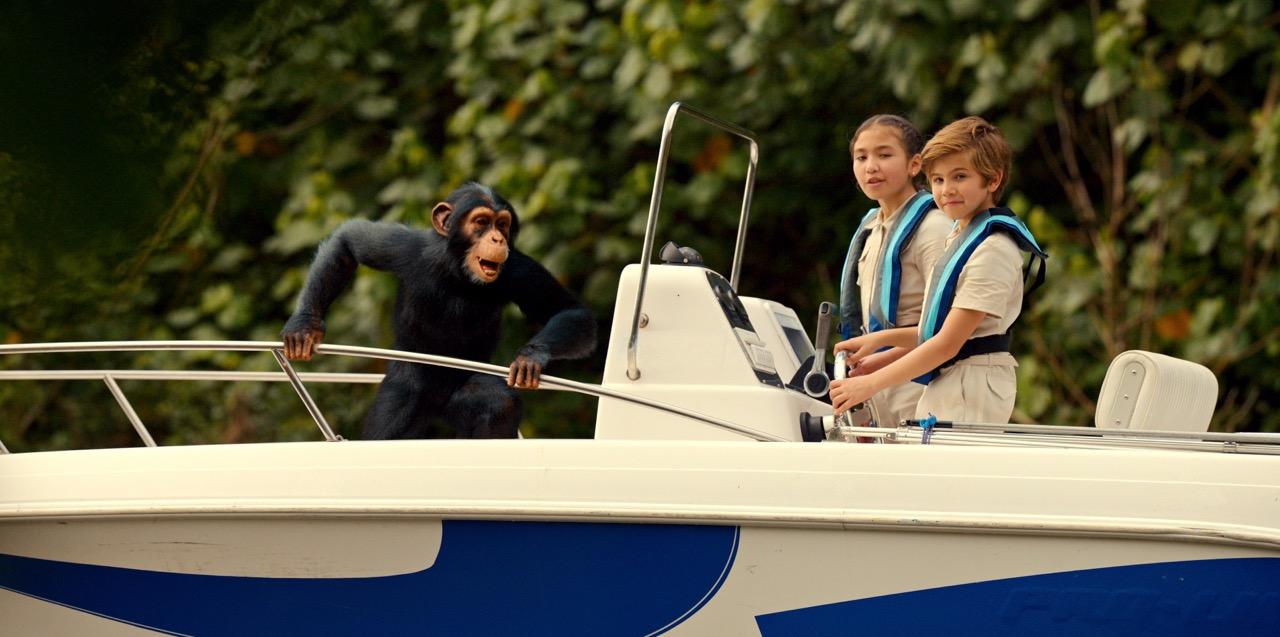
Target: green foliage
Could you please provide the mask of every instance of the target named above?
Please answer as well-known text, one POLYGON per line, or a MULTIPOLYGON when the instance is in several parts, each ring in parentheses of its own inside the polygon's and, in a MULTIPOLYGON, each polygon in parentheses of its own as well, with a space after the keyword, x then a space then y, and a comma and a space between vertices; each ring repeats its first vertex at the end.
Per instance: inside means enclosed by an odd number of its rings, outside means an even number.
MULTIPOLYGON (((82 96, 102 112, 84 156, 128 195, 129 213, 86 205, 86 193, 102 193, 102 180, 77 180, 59 137, 44 148, 0 137, 0 338, 7 342, 168 338, 273 340, 290 311, 316 244, 343 220, 359 217, 423 224, 432 204, 466 179, 489 182, 514 201, 524 222, 519 247, 539 259, 597 312, 607 333, 619 269, 639 258, 659 132, 669 102, 686 101, 758 132, 761 161, 743 272, 743 293, 780 300, 808 317, 818 301, 835 298, 839 263, 855 219, 870 205, 853 186, 846 146, 857 123, 874 112, 901 112, 929 131, 963 114, 981 114, 1004 128, 1017 153, 1009 200, 1051 252, 1049 282, 1019 326, 1019 420, 1085 424, 1109 359, 1127 348, 1151 349, 1203 362, 1220 375, 1219 430, 1280 430, 1280 380, 1271 372, 1280 356, 1280 289, 1280 112, 1276 6, 1260 0, 1081 3, 940 0, 560 1, 326 1, 312 3, 266 2, 252 9, 206 5, 145 11, 144 30, 97 62, 101 79, 77 77, 82 96)), ((316 438, 308 418, 285 385, 134 382, 124 387, 163 443, 316 438)), ((740 143, 692 124, 678 130, 657 238, 698 246, 713 268, 728 272, 746 162, 740 143)), ((0 384, 0 439, 15 450, 130 443, 130 431, 95 383, 0 384)), ((387 346, 394 280, 365 271, 328 316, 329 342, 387 346)), ((526 434, 589 436, 595 404, 581 397, 543 392, 528 395, 526 434)), ((271 370, 271 359, 226 354, 79 356, 73 366, 271 370)), ((354 436, 372 390, 316 388, 321 406, 346 436, 354 436)), ((494 362, 504 364, 529 333, 514 311, 494 362)), ((603 358, 552 367, 553 374, 595 381, 603 358)), ((375 363, 323 358, 307 370, 378 371, 375 363)), ((29 369, 65 360, 6 357, 0 367, 29 369)), ((2 78, 40 88, 39 77, 2 78)))

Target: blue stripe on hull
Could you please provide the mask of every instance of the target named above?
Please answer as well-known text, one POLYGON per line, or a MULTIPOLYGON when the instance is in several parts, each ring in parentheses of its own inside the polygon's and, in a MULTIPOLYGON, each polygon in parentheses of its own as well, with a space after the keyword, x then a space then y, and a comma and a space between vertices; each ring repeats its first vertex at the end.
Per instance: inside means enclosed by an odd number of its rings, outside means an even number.
POLYGON ((443 635, 542 634, 657 634, 677 625, 709 600, 726 578, 738 549, 739 530, 735 527, 674 525, 461 521, 442 521, 442 544, 436 563, 416 573, 383 577, 323 579, 240 577, 157 572, 0 555, 0 587, 123 622, 176 634, 221 635, 272 634, 415 634, 443 635))
POLYGON ((1051 637, 1061 635, 1119 636, 1246 635, 1276 634, 1280 623, 1280 558, 1241 558, 1160 563, 1085 570, 980 582, 856 600, 758 616, 757 624, 764 637, 791 636, 877 635, 1020 636, 1051 637))

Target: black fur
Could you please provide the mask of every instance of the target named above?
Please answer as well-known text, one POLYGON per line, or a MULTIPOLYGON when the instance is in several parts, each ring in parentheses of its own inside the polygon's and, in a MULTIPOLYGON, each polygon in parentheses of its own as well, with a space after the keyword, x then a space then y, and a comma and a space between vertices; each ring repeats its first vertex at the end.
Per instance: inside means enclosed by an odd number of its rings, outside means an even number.
MULTIPOLYGON (((511 241, 517 229, 514 209, 487 187, 468 183, 445 200, 453 205, 448 239, 431 230, 419 230, 398 224, 355 220, 343 224, 319 248, 295 312, 284 327, 284 335, 324 329, 323 317, 333 301, 352 282, 358 263, 394 274, 400 282, 394 312, 395 349, 489 362, 499 337, 501 312, 507 303, 514 302, 531 322, 544 327, 516 353, 544 367, 549 360, 586 357, 596 344, 596 319, 536 261, 512 247, 496 281, 488 284, 475 283, 468 275, 463 258, 471 240, 459 232, 468 213, 479 205, 512 212, 511 241)), ((365 418, 363 436, 367 439, 413 438, 427 436, 433 419, 440 416, 459 438, 515 438, 523 409, 519 394, 498 377, 440 367, 391 361, 373 406, 365 418)))

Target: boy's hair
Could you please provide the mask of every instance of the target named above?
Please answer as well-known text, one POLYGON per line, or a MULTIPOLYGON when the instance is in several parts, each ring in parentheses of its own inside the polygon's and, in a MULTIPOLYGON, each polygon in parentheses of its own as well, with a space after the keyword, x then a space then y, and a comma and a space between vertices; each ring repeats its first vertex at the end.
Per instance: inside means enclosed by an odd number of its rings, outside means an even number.
POLYGON ((1002 177, 1000 185, 992 194, 994 202, 998 203, 1009 181, 1011 169, 1011 150, 999 129, 981 117, 969 116, 950 123, 934 134, 922 150, 923 173, 927 175, 932 164, 940 158, 957 153, 968 153, 975 170, 989 182, 999 173, 1002 177))
POLYGON ((849 150, 852 155, 854 144, 858 137, 865 131, 873 126, 882 125, 897 129, 901 141, 909 158, 921 152, 924 145, 924 137, 916 127, 907 119, 898 115, 886 114, 877 114, 866 119, 856 130, 850 139, 849 150))

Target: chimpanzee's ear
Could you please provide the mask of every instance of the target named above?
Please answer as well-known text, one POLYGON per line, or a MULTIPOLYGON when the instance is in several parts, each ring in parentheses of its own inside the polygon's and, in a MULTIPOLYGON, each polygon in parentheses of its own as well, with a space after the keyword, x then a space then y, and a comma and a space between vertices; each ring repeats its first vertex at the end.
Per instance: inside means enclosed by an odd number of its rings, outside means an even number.
POLYGON ((431 214, 432 220, 432 224, 437 233, 447 237, 449 233, 448 226, 450 219, 454 210, 452 205, 446 202, 439 202, 433 209, 431 214))

